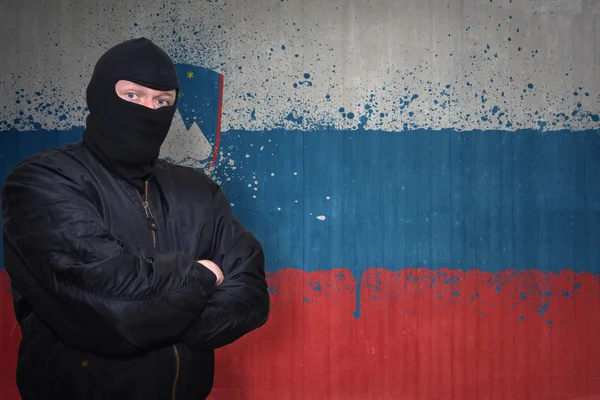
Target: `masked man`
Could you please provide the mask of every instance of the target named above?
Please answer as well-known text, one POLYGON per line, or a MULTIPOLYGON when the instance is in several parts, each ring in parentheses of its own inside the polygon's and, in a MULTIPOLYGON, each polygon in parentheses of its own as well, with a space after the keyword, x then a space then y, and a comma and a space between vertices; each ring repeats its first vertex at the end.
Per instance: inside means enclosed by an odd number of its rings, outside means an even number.
POLYGON ((179 82, 173 63, 165 52, 147 39, 134 39, 111 48, 98 60, 87 90, 88 116, 82 142, 37 154, 19 163, 6 179, 2 192, 4 264, 12 282, 15 311, 22 333, 17 370, 17 383, 23 399, 112 399, 205 399, 212 388, 215 349, 230 343, 265 323, 269 313, 269 296, 264 271, 264 256, 260 243, 232 216, 228 201, 218 186, 201 172, 158 160, 159 149, 167 134, 176 109, 179 82))

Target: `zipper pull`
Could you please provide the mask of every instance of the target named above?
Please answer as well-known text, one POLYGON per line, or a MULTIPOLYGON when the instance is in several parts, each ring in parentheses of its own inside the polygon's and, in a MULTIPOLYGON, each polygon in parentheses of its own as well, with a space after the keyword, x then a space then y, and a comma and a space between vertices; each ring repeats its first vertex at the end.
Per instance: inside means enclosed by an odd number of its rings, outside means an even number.
POLYGON ((146 214, 150 226, 152 230, 156 231, 157 229, 157 225, 155 221, 154 217, 150 208, 149 203, 145 195, 142 200, 142 204, 146 214))
POLYGON ((149 223, 150 226, 153 231, 156 231, 158 227, 157 226, 153 217, 149 217, 148 219, 149 223))
POLYGON ((144 186, 144 195, 142 201, 144 207, 146 212, 148 221, 150 226, 153 231, 157 231, 157 225, 156 223, 153 215, 150 208, 148 198, 148 180, 146 180, 144 186))

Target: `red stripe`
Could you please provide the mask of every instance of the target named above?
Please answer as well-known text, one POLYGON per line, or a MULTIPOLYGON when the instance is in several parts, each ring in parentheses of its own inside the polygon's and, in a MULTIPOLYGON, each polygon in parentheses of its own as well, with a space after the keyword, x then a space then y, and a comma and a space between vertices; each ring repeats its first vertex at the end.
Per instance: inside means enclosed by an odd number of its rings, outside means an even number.
POLYGON ((0 374, 0 398, 8 400, 16 400, 20 399, 16 384, 16 371, 19 343, 21 339, 21 332, 16 320, 12 300, 10 289, 11 285, 8 275, 4 269, 0 269, 0 374))
POLYGON ((361 286, 361 318, 354 318, 356 283, 350 270, 306 272, 289 268, 269 274, 272 304, 271 315, 266 325, 235 343, 217 351, 215 385, 210 400, 270 400, 293 399, 359 400, 368 399, 540 399, 600 399, 600 281, 597 275, 564 271, 557 274, 535 271, 490 273, 477 271, 410 269, 399 271, 372 269, 363 274, 361 286))
MULTIPOLYGON (((356 281, 348 269, 310 272, 292 269, 286 269, 268 274, 272 304, 271 316, 265 326, 217 352, 215 384, 211 400, 350 399, 471 399, 483 398, 548 399, 597 399, 600 389, 600 279, 597 275, 566 270, 556 274, 536 271, 490 273, 477 271, 410 269, 399 271, 372 269, 363 274, 361 285, 361 318, 353 318, 356 302, 356 281)), ((20 335, 11 302, 8 275, 0 269, 0 398, 8 400, 18 400, 15 380, 17 352, 20 335)))

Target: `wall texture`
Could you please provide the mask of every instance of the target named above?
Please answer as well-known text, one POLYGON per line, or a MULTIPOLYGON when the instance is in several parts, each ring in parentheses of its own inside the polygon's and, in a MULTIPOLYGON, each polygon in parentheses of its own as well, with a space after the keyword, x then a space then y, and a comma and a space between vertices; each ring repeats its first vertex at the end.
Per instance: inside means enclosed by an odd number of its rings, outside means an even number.
MULTIPOLYGON (((204 169, 222 185, 240 219, 262 240, 266 251, 273 310, 266 326, 217 353, 217 374, 212 399, 600 399, 600 127, 599 106, 600 2, 593 0, 381 0, 361 1, 257 0, 223 1, 107 0, 101 3, 71 0, 0 0, 0 182, 18 160, 40 149, 78 140, 85 122, 85 88, 95 61, 107 48, 122 40, 144 35, 160 44, 175 59, 182 84, 181 104, 162 155, 173 161, 204 169)), ((14 378, 19 331, 10 303, 10 282, 0 266, 0 398, 17 399, 14 378)))

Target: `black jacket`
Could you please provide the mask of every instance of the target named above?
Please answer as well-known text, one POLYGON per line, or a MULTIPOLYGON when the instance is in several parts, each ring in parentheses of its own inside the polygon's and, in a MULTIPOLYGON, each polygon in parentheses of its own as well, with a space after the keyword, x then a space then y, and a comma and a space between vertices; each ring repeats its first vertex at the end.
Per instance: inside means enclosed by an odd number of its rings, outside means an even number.
POLYGON ((2 194, 4 264, 12 282, 16 315, 22 331, 17 372, 17 383, 23 399, 111 399, 204 399, 210 391, 213 379, 214 349, 230 343, 266 322, 269 311, 269 296, 264 271, 264 255, 260 244, 231 214, 228 201, 218 186, 202 173, 159 160, 148 184, 147 209, 143 204, 146 198, 129 184, 119 179, 99 162, 80 142, 56 150, 44 151, 19 163, 6 179, 2 194), (224 284, 215 289, 215 274, 197 263, 198 259, 210 259, 220 266, 225 276, 224 284))

